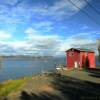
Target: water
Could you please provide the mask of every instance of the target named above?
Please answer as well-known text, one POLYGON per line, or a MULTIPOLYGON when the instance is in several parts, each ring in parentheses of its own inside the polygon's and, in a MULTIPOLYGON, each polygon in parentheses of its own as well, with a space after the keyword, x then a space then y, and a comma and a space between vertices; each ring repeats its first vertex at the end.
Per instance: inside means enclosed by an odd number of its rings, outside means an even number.
POLYGON ((98 57, 95 58, 96 64, 96 66, 100 66, 100 62, 98 58, 98 57))
MULTIPOLYGON (((52 58, 44 60, 38 60, 28 59, 24 59, 20 58, 20 59, 7 58, 0 63, 0 82, 11 79, 15 79, 27 76, 36 75, 34 74, 39 74, 43 71, 54 71, 57 64, 66 64, 66 60, 65 57, 58 57, 56 58, 52 58)), ((96 62, 97 66, 100 66, 100 62, 96 59, 96 62)))
POLYGON ((6 58, 6 59, 1 62, 0 67, 0 82, 11 79, 16 79, 22 77, 34 75, 36 74, 40 74, 42 70, 43 71, 54 71, 55 69, 56 64, 65 64, 66 62, 65 63, 65 58, 53 58, 45 60, 34 60, 32 59, 28 60, 28 59, 26 60, 21 58, 21 59, 6 58))

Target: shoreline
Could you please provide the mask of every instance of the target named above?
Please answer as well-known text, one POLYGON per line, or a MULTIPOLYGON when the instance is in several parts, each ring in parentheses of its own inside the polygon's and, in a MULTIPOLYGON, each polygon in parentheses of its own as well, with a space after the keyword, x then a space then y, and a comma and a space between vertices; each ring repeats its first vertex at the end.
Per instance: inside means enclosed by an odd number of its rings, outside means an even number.
POLYGON ((13 80, 9 79, 11 80, 7 80, 1 83, 0 84, 0 97, 5 96, 6 96, 10 93, 19 89, 20 89, 20 86, 24 84, 26 82, 32 78, 30 77, 23 77, 25 78, 21 78, 13 80))
MULTIPOLYGON (((10 97, 8 96, 12 97, 16 96, 18 97, 19 95, 17 94, 18 92, 27 91, 27 93, 31 93, 32 90, 34 93, 38 93, 43 91, 47 91, 48 93, 48 90, 52 92, 53 91, 54 93, 55 89, 50 86, 52 85, 56 85, 51 82, 56 82, 58 84, 63 78, 63 80, 67 79, 67 82, 71 82, 73 86, 74 84, 72 83, 76 82, 79 83, 81 80, 82 84, 84 84, 86 87, 88 84, 89 83, 94 84, 98 84, 96 85, 100 84, 100 78, 99 78, 95 76, 93 76, 94 74, 98 75, 100 72, 99 73, 100 69, 97 70, 94 70, 94 72, 91 72, 91 69, 90 72, 85 70, 72 70, 64 71, 60 73, 49 73, 49 74, 47 73, 35 75, 25 77, 13 80, 8 80, 1 83, 3 84, 0 84, 0 98, 5 97, 10 97), (59 79, 59 82, 56 81, 56 79, 59 79)), ((4 100, 5 99, 0 99, 0 100, 4 100)), ((13 100, 15 99, 10 99, 13 100)), ((89 92, 91 92, 90 90, 89 92)))
MULTIPOLYGON (((43 77, 48 77, 50 73, 44 73, 46 74, 43 73, 41 74, 37 74, 29 76, 21 77, 16 79, 12 79, 6 80, 0 83, 0 97, 9 95, 11 93, 14 91, 18 91, 22 88, 20 87, 23 87, 24 84, 31 80, 45 78, 43 77)), ((53 71, 52 74, 55 74, 53 71)))

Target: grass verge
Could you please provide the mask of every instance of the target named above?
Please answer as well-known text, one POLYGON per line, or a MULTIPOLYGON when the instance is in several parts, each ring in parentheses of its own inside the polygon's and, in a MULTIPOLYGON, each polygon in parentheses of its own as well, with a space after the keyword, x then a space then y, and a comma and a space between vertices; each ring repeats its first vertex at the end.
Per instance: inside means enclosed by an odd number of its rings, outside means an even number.
POLYGON ((14 91, 16 91, 20 90, 21 86, 31 78, 22 78, 24 79, 11 80, 9 80, 0 84, 0 97, 5 96, 6 96, 10 93, 14 91))

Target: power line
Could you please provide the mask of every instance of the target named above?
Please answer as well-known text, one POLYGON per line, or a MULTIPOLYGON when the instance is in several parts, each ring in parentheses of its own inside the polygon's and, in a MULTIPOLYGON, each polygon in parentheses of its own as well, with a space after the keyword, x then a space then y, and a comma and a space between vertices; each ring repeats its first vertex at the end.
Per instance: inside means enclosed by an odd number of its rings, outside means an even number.
POLYGON ((84 0, 88 5, 89 6, 99 15, 100 15, 100 13, 93 5, 92 7, 92 3, 91 5, 87 0, 84 0))
POLYGON ((86 12, 82 9, 79 7, 74 3, 70 0, 68 0, 72 5, 81 11, 83 12, 81 13, 83 13, 96 24, 99 25, 100 25, 100 23, 99 23, 92 17, 86 12))

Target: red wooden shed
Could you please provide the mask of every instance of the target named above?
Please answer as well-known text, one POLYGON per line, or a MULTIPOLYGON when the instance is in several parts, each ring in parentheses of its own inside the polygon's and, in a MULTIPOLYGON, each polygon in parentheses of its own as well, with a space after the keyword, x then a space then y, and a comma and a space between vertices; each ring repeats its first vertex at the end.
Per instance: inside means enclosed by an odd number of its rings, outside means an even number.
POLYGON ((66 57, 67 67, 68 69, 73 68, 85 68, 83 67, 91 68, 95 68, 95 52, 91 50, 78 48, 72 48, 66 51, 66 57))

